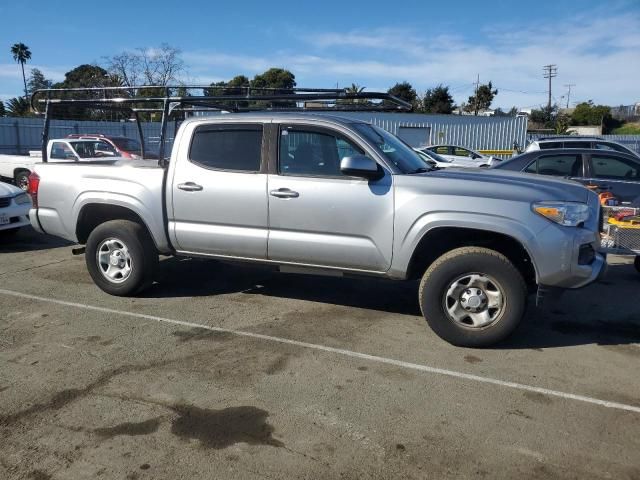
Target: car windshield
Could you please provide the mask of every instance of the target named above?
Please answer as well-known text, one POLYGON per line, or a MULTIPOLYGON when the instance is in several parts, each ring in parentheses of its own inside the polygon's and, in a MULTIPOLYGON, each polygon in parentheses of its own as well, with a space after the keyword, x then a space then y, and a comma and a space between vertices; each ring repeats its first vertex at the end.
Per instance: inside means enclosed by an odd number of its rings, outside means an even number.
POLYGON ((367 124, 354 124, 355 129, 373 143, 380 152, 404 174, 408 174, 419 173, 433 170, 433 168, 423 160, 417 152, 399 138, 380 128, 367 124))
POLYGON ((137 140, 128 138, 113 138, 112 141, 117 147, 119 149, 126 152, 139 153, 141 152, 141 148, 140 144, 137 140))
POLYGON ((452 160, 447 159, 436 153, 430 150, 425 149, 423 150, 418 150, 417 153, 425 157, 429 158, 438 162, 447 163, 452 163, 452 160))
POLYGON ((80 158, 98 158, 106 156, 112 156, 116 153, 111 146, 101 141, 91 142, 93 141, 78 141, 74 142, 69 142, 72 147, 80 158))

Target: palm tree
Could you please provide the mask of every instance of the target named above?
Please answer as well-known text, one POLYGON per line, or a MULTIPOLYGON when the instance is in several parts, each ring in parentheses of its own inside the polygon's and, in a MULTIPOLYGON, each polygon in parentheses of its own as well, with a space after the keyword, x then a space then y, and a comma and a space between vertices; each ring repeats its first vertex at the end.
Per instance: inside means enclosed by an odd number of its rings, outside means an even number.
POLYGON ((23 117, 30 116, 30 105, 28 100, 24 97, 16 97, 10 99, 6 101, 6 115, 13 117, 23 117))
POLYGON ((15 43, 11 48, 11 52, 13 56, 13 59, 21 65, 24 85, 25 93, 25 97, 27 97, 28 93, 25 72, 24 68, 24 64, 31 58, 31 53, 28 46, 22 43, 15 43))
MULTIPOLYGON (((344 89, 346 94, 358 94, 364 91, 366 87, 363 87, 357 84, 353 83, 352 83, 350 87, 347 87, 344 89)), ((354 99, 350 102, 353 103, 358 104, 363 103, 367 103, 367 101, 363 99, 354 99)))

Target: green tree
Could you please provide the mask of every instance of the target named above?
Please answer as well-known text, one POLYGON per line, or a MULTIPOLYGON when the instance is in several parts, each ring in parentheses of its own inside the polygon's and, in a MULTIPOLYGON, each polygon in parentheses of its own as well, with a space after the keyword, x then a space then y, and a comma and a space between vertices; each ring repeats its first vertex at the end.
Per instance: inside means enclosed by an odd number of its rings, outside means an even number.
POLYGON ((295 75, 287 70, 279 68, 271 68, 260 74, 256 75, 250 85, 255 88, 273 88, 285 93, 296 86, 295 75))
POLYGON ((27 83, 28 91, 31 95, 35 91, 41 89, 46 89, 51 88, 53 82, 47 79, 41 71, 34 67, 31 71, 29 79, 27 83))
POLYGON ((9 99, 6 103, 6 115, 13 117, 25 117, 32 116, 32 114, 29 102, 26 97, 16 97, 9 99))
POLYGON ((422 103, 424 113, 447 114, 451 114, 454 107, 454 101, 449 91, 449 87, 441 84, 433 88, 428 89, 425 94, 422 103))
POLYGON ((476 116, 480 110, 485 110, 489 108, 494 98, 498 93, 498 89, 493 89, 492 83, 490 80, 487 84, 479 85, 474 95, 470 96, 464 110, 469 112, 473 112, 476 116))
POLYGON ((539 109, 533 109, 531 113, 529 118, 532 123, 538 124, 545 128, 551 128, 555 129, 555 124, 559 109, 557 104, 555 104, 550 107, 546 106, 542 107, 539 109))
MULTIPOLYGON (((83 64, 65 73, 65 77, 64 81, 54 84, 52 88, 88 88, 111 87, 122 86, 119 79, 110 74, 104 69, 96 65, 83 64)), ((53 118, 81 119, 93 120, 110 119, 119 119, 127 116, 123 113, 114 113, 114 111, 103 111, 89 108, 73 106, 62 106, 53 108, 52 112, 53 118)), ((103 92, 97 91, 95 92, 79 92, 74 95, 74 99, 93 99, 102 98, 103 92)))
POLYGON ((576 106, 571 116, 571 119, 574 125, 600 125, 605 122, 606 119, 611 118, 611 114, 610 107, 602 105, 594 105, 593 100, 588 100, 590 101, 580 103, 576 106))
POLYGON ((417 95, 416 91, 410 83, 406 81, 400 83, 396 83, 394 86, 389 89, 387 93, 407 102, 411 103, 414 109, 418 109, 419 105, 418 95, 417 95))
POLYGON ((25 73, 24 66, 27 60, 31 59, 31 53, 28 46, 22 43, 15 43, 11 48, 11 52, 13 59, 21 65, 23 79, 24 85, 25 97, 28 96, 27 85, 25 73))
POLYGON ((4 102, 0 101, 0 117, 2 117, 6 116, 6 112, 4 102))
MULTIPOLYGON (((209 88, 202 89, 205 96, 242 95, 246 93, 246 90, 240 87, 250 87, 250 79, 244 75, 238 75, 227 82, 224 81, 211 83, 209 88)), ((231 109, 238 108, 247 108, 250 103, 246 101, 224 101, 220 102, 220 107, 226 107, 231 109)))
MULTIPOLYGON (((281 94, 292 93, 292 89, 296 86, 295 75, 291 72, 285 69, 277 68, 271 68, 260 74, 256 75, 251 82, 251 86, 255 89, 252 93, 258 95, 262 94, 267 95, 272 93, 281 94), (262 89, 275 89, 275 91, 267 90, 259 90, 262 89)), ((271 104, 277 107, 291 108, 296 106, 295 101, 276 101, 271 104)), ((262 102, 258 102, 255 106, 262 106, 262 102)))

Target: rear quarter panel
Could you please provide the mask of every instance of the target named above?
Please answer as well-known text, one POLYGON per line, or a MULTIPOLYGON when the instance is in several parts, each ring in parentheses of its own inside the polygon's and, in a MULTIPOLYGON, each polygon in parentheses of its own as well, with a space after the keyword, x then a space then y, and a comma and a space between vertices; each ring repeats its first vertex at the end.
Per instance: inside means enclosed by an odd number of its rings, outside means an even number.
POLYGON ((68 165, 54 164, 39 164, 35 169, 41 179, 38 191, 38 222, 46 233, 62 237, 77 242, 76 227, 80 213, 85 206, 92 204, 116 205, 132 210, 144 221, 158 248, 162 253, 170 250, 165 234, 162 210, 162 187, 164 170, 157 167, 141 167, 121 165, 98 165, 76 163, 68 165))

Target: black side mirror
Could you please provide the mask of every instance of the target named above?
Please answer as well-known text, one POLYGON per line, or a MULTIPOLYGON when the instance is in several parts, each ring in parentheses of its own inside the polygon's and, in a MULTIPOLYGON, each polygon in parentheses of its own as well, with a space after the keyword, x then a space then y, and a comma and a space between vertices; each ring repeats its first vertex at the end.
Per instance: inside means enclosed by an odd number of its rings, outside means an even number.
POLYGON ((364 155, 356 155, 345 157, 341 160, 340 167, 341 171, 344 175, 365 178, 371 180, 379 179, 384 176, 384 172, 374 160, 364 155))

